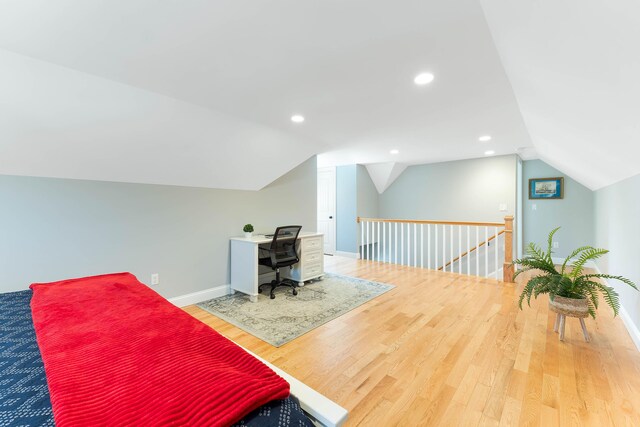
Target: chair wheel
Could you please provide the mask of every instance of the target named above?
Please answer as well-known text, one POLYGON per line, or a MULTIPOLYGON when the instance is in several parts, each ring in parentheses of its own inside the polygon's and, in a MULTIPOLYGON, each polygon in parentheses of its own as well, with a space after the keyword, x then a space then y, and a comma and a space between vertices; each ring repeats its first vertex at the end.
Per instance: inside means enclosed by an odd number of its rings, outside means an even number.
POLYGON ((297 290, 293 289, 293 294, 295 297, 298 293, 297 290))
POLYGON ((273 294, 271 294, 270 297, 270 299, 275 299, 275 295, 273 294))

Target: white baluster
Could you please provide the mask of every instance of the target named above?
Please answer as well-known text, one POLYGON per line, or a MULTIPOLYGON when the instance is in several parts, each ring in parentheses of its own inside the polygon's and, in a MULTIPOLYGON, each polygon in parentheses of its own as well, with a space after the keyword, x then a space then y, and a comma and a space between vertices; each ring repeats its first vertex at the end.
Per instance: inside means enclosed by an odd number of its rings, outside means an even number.
POLYGON ((443 224, 442 229, 442 241, 443 245, 442 258, 442 264, 443 266, 442 271, 445 272, 446 270, 446 254, 447 250, 446 245, 446 225, 443 224))
POLYGON ((479 258, 480 254, 479 239, 479 226, 475 226, 476 232, 476 243, 475 247, 476 247, 475 253, 476 259, 476 276, 480 276, 479 271, 479 258))
POLYGON ((423 268, 424 268, 424 224, 421 224, 420 227, 421 244, 420 255, 420 267, 423 268))
POLYGON ((367 221, 366 228, 366 238, 365 255, 365 259, 369 260, 369 255, 370 251, 368 245, 369 247, 370 231, 370 226, 369 221, 367 221))
POLYGON ((438 224, 434 224, 435 232, 435 262, 434 269, 437 270, 438 268, 438 248, 439 244, 438 237, 438 224))
POLYGON ((468 251, 467 258, 467 275, 471 275, 471 264, 470 258, 471 260, 470 243, 470 226, 467 225, 467 231, 466 235, 467 239, 467 253, 468 251))
POLYGON ((375 232, 376 222, 372 220, 371 227, 371 237, 370 254, 370 258, 371 260, 375 260, 375 232))
POLYGON ((454 251, 454 244, 453 229, 453 225, 449 225, 450 233, 450 256, 449 261, 450 259, 449 271, 453 273, 453 261, 454 255, 453 257, 454 251))
POLYGON ((361 224, 360 243, 360 258, 363 259, 364 259, 364 244, 363 246, 364 238, 364 229, 365 225, 363 220, 359 223, 361 224))
POLYGON ((458 234, 458 273, 462 275, 462 256, 461 256, 463 252, 462 249, 462 226, 458 225, 460 226, 457 226, 458 234))
POLYGON ((386 226, 386 222, 383 222, 382 225, 382 236, 383 240, 382 244, 383 250, 383 262, 386 262, 386 232, 385 230, 386 226))
POLYGON ((413 227, 414 231, 414 258, 414 267, 417 267, 417 253, 418 255, 417 248, 417 225, 415 222, 413 227))
POLYGON ((411 224, 407 222, 407 265, 411 267, 411 224))
POLYGON ((372 221, 370 225, 370 236, 369 255, 369 259, 374 261, 375 257, 375 221, 372 221))
POLYGON ((488 254, 489 246, 488 238, 489 236, 488 231, 488 227, 486 226, 484 227, 485 235, 485 277, 489 277, 488 266, 488 262, 489 252, 488 254))
POLYGON ((377 247, 377 260, 379 263, 380 259, 380 253, 381 249, 380 247, 381 243, 380 230, 380 222, 378 222, 377 227, 377 238, 378 242, 377 247))
POLYGON ((427 268, 431 270, 431 224, 427 224, 427 268))
POLYGON ((401 223, 401 248, 400 246, 401 254, 401 260, 400 264, 404 265, 404 223, 401 223))
POLYGON ((495 260, 495 270, 496 280, 498 280, 498 267, 499 263, 498 256, 499 258, 498 249, 498 228, 494 226, 495 234, 494 244, 495 260))
POLYGON ((371 224, 371 239, 370 256, 371 260, 375 260, 375 253, 376 231, 375 233, 376 227, 376 223, 374 220, 371 224))
POLYGON ((395 226, 395 244, 394 248, 395 250, 395 254, 394 263, 397 264, 398 262, 398 224, 396 221, 395 226))

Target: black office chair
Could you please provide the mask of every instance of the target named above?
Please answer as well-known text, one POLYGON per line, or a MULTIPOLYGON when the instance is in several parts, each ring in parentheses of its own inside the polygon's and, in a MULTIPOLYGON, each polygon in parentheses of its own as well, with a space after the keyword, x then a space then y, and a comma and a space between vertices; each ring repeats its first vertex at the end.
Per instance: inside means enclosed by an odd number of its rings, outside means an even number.
POLYGON ((268 250, 261 248, 261 254, 268 254, 268 256, 259 255, 259 264, 271 267, 276 273, 276 279, 268 283, 264 283, 259 286, 259 293, 261 293, 263 286, 271 286, 270 297, 272 299, 276 298, 274 292, 277 287, 282 286, 287 286, 293 288, 293 295, 297 295, 296 283, 288 279, 280 279, 280 268, 285 267, 291 267, 300 261, 297 252, 297 239, 302 226, 287 226, 278 227, 273 235, 273 239, 268 250))

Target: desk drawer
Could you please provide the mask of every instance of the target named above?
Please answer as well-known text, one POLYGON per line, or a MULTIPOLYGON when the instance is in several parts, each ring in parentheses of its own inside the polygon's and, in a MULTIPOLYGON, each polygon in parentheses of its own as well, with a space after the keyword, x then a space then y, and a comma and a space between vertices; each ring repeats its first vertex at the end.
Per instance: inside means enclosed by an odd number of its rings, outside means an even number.
POLYGON ((314 264, 316 265, 309 266, 305 266, 304 276, 305 280, 309 278, 311 278, 319 276, 323 274, 323 270, 322 265, 318 264, 314 264))
POLYGON ((314 252, 306 253, 305 251, 303 262, 304 260, 305 267, 309 267, 317 265, 320 265, 323 260, 323 253, 320 251, 312 251, 314 252))
POLYGON ((323 241, 322 236, 316 236, 318 237, 314 237, 306 238, 302 239, 302 247, 305 252, 316 250, 318 250, 322 251, 323 249, 323 241))

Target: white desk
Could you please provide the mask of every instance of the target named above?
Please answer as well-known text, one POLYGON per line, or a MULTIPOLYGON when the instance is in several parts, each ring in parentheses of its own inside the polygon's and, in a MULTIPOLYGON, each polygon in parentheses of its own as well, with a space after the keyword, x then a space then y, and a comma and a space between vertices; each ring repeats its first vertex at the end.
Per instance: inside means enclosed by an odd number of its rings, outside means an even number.
MULTIPOLYGON (((273 238, 259 234, 250 238, 242 237, 234 237, 230 239, 231 243, 231 291, 239 291, 250 296, 250 301, 257 302, 258 288, 261 283, 260 267, 258 261, 259 246, 268 247, 273 238)), ((291 268, 281 268, 281 275, 298 283, 299 286, 303 286, 305 281, 321 277, 324 273, 323 252, 323 234, 315 232, 301 232, 298 237, 297 251, 300 261, 291 268)), ((264 282, 271 281, 264 278, 264 282)), ((273 272, 269 268, 268 273, 273 272)))

